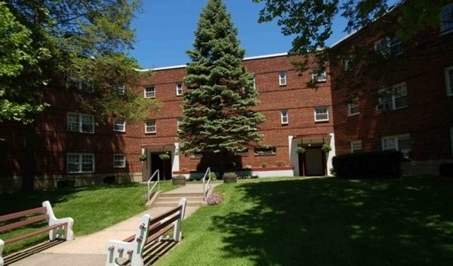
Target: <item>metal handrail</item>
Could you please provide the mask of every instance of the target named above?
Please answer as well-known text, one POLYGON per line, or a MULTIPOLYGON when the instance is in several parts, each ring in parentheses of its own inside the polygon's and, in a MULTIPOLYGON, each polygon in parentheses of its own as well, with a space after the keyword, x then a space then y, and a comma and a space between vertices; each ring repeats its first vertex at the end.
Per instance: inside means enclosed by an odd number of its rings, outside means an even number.
POLYGON ((211 177, 210 172, 211 174, 210 168, 208 167, 202 180, 203 182, 203 201, 206 201, 206 198, 208 194, 212 187, 211 184, 211 177), (206 181, 206 177, 208 177, 207 179, 206 181))
POLYGON ((147 182, 148 191, 147 194, 147 201, 149 201, 151 197, 152 193, 152 192, 157 185, 159 185, 160 179, 160 174, 159 170, 156 170, 151 176, 147 182), (157 174, 157 182, 156 180, 151 188, 150 187, 151 181, 156 174, 157 174))

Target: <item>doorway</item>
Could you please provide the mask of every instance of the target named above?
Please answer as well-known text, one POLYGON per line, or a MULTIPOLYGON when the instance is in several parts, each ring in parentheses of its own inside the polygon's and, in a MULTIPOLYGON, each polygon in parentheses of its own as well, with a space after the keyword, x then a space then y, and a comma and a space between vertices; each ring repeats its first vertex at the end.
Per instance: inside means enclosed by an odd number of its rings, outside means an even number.
POLYGON ((299 154, 299 173, 303 176, 322 176, 326 174, 326 159, 325 152, 319 147, 307 147, 304 153, 299 154))
MULTIPOLYGON (((172 177, 172 173, 171 168, 172 170, 171 164, 172 160, 171 159, 171 154, 167 153, 156 153, 152 152, 151 154, 151 158, 150 162, 151 166, 151 173, 153 173, 157 170, 159 170, 160 178, 162 180, 170 180, 172 177), (168 159, 162 159, 166 156, 161 156, 167 154, 168 155, 168 159)), ((154 179, 158 178, 153 176, 153 181, 155 181, 154 179)))

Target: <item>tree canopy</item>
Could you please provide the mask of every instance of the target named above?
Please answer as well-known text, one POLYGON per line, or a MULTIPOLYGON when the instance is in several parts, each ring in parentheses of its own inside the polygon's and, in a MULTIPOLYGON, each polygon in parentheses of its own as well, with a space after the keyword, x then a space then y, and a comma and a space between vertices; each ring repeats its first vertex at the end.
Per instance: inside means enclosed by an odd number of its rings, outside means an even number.
POLYGON ((294 37, 290 53, 295 54, 304 54, 317 49, 326 47, 326 42, 331 36, 333 32, 333 26, 339 16, 344 18, 346 22, 345 32, 349 33, 364 27, 376 19, 381 17, 389 11, 398 6, 404 6, 393 13, 394 23, 395 28, 398 28, 397 34, 404 39, 410 38, 426 27, 438 25, 439 19, 440 8, 443 4, 448 2, 448 0, 252 0, 255 2, 265 2, 264 8, 260 11, 259 22, 266 22, 276 19, 284 35, 293 35, 294 37))
POLYGON ((237 37, 237 29, 232 25, 231 16, 227 11, 225 4, 220 0, 208 0, 200 16, 195 34, 195 39, 192 50, 186 51, 192 61, 187 66, 187 74, 184 81, 188 91, 184 95, 183 117, 179 127, 179 137, 182 141, 180 151, 185 154, 191 154, 205 152, 225 154, 243 150, 250 145, 261 141, 262 136, 258 132, 259 124, 264 121, 264 116, 257 112, 252 110, 253 106, 258 105, 257 92, 254 88, 254 76, 242 66, 242 60, 245 53, 244 49, 240 48, 240 43, 237 37))
MULTIPOLYGON (((83 96, 77 97, 81 107, 89 107, 87 111, 95 111, 98 116, 117 115, 129 120, 137 120, 148 114, 153 103, 131 93, 121 94, 112 94, 119 84, 126 84, 126 89, 132 86, 139 76, 144 74, 135 70, 138 66, 137 62, 126 53, 132 48, 135 34, 130 25, 132 20, 141 7, 141 0, 58 0, 13 0, 0 2, 1 15, 0 22, 1 46, 0 75, 0 121, 15 120, 25 124, 33 121, 35 113, 43 110, 46 105, 39 96, 40 91, 52 88, 68 88, 76 95, 83 90, 75 90, 73 84, 89 84, 89 89, 93 92, 90 97, 83 96)), ((77 86, 78 89, 83 89, 83 86, 77 86)))

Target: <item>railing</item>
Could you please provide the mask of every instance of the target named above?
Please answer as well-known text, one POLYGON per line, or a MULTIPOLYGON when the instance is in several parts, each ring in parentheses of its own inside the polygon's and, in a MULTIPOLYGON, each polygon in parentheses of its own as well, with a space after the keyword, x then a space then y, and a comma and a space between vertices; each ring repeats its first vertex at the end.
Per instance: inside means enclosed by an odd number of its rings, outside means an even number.
POLYGON ((148 202, 151 198, 152 193, 153 191, 156 187, 157 185, 157 189, 159 189, 160 175, 159 170, 156 170, 152 175, 147 182, 148 191, 147 194, 147 200, 148 202), (150 189, 151 181, 155 175, 156 176, 157 174, 157 179, 154 183, 152 187, 150 189))
POLYGON ((203 182, 203 201, 206 201, 206 197, 208 196, 209 192, 210 191, 212 187, 211 184, 211 172, 209 167, 208 167, 202 180, 203 182))

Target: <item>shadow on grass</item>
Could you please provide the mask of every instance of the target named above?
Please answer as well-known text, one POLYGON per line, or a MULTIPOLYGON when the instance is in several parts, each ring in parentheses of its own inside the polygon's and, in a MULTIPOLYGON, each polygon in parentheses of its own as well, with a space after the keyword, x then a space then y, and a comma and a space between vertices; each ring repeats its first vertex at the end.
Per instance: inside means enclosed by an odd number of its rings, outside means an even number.
POLYGON ((220 230, 224 235, 225 251, 228 257, 246 257, 256 265, 333 265, 337 266, 370 265, 453 265, 453 180, 419 178, 387 180, 345 180, 329 178, 317 179, 237 184, 236 190, 244 196, 239 199, 244 205, 251 206, 224 216, 214 216, 214 230, 220 230))

